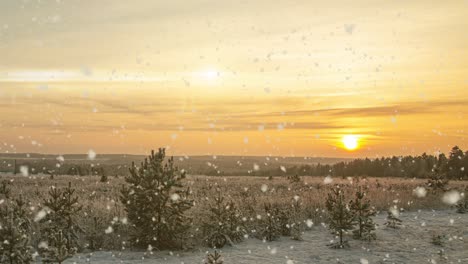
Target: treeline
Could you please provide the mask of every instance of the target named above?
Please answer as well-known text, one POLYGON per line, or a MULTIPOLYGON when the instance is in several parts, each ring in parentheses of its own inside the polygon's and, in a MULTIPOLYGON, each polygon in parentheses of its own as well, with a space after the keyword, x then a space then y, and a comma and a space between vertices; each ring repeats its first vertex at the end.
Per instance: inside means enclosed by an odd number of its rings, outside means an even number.
MULTIPOLYGON (((357 159, 347 162, 341 162, 329 165, 328 164, 304 165, 285 168, 279 168, 272 170, 263 170, 253 171, 249 174, 259 176, 293 175, 306 176, 322 176, 327 175, 339 177, 356 176, 389 177, 418 178, 428 178, 433 174, 438 174, 450 179, 468 179, 468 151, 464 152, 457 145, 450 150, 448 157, 443 153, 436 156, 424 153, 419 156, 402 156, 384 157, 376 159, 357 159)), ((219 175, 224 173, 218 173, 212 170, 210 175, 219 175)))
MULTIPOLYGON (((374 159, 365 158, 331 164, 308 164, 286 167, 276 167, 268 166, 257 169, 240 167, 236 170, 234 169, 224 170, 222 166, 207 166, 187 167, 181 166, 187 173, 192 174, 214 176, 236 176, 241 175, 264 176, 323 176, 328 175, 336 177, 359 176, 386 177, 421 178, 428 178, 433 174, 438 174, 448 179, 468 179, 468 151, 465 152, 457 146, 451 149, 447 157, 443 152, 437 156, 424 153, 418 156, 401 156, 385 157, 374 159)), ((92 164, 86 163, 76 164, 51 160, 24 160, 18 161, 9 159, 0 162, 0 172, 12 172, 16 174, 21 173, 20 168, 23 166, 27 167, 29 174, 36 174, 38 173, 60 175, 87 176, 92 175, 125 176, 129 175, 129 167, 125 164, 92 164)))

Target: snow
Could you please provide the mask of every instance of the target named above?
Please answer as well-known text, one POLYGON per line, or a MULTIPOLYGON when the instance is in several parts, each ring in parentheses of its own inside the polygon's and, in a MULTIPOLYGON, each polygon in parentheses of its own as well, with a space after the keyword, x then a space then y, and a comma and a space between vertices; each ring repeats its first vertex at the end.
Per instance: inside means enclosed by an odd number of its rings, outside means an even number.
POLYGON ((453 205, 457 203, 461 198, 461 196, 459 192, 455 190, 445 192, 442 198, 442 201, 447 204, 449 205, 453 205))
MULTIPOLYGON (((248 239, 231 247, 226 247, 219 250, 226 263, 246 264, 251 263, 289 264, 294 263, 468 263, 468 218, 463 215, 457 214, 452 210, 435 211, 423 210, 412 212, 401 212, 400 217, 403 221, 404 226, 398 229, 393 229, 384 227, 386 212, 381 212, 375 219, 378 225, 377 232, 377 240, 370 243, 363 241, 354 240, 347 237, 352 248, 343 250, 331 249, 325 245, 333 238, 326 227, 319 225, 304 233, 303 241, 297 241, 284 237, 277 241, 265 243, 256 239, 248 239), (433 245, 431 241, 433 234, 443 234, 450 238, 444 247, 433 245), (443 249, 448 261, 442 260, 439 252, 443 249), (449 219, 455 219, 454 224, 449 225, 449 219), (425 222, 426 226, 421 226, 421 221, 425 222)), ((207 251, 214 251, 204 247, 186 251, 177 251, 170 255, 168 251, 153 251, 153 255, 146 252, 96 252, 79 254, 64 263, 93 263, 97 264, 130 263, 165 263, 169 264, 192 263, 203 263, 207 251)))

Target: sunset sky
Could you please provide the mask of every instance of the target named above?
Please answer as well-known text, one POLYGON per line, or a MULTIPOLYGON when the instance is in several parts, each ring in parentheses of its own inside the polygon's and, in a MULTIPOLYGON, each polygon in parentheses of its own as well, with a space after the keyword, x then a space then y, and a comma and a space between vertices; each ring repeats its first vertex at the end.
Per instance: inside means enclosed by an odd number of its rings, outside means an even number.
POLYGON ((89 1, 67 0, 0 0, 0 153, 31 152, 64 154, 69 153, 86 153, 91 149, 98 153, 122 153, 145 154, 151 149, 166 146, 172 155, 266 155, 356 157, 446 152, 454 145, 468 149, 468 1, 377 1, 373 0, 335 1, 289 0, 281 1, 109 0, 89 1), (345 135, 356 135, 359 140, 359 149, 352 151, 344 149, 341 140, 345 135))

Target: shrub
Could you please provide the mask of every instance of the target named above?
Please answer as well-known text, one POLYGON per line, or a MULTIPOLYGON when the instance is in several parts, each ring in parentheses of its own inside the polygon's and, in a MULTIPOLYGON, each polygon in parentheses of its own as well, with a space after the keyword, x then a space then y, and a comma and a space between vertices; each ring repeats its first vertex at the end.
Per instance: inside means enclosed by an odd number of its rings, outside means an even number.
POLYGON ((331 193, 329 193, 326 202, 326 206, 329 216, 329 229, 335 234, 339 236, 339 242, 334 244, 329 245, 333 248, 341 248, 348 247, 348 243, 343 241, 343 234, 354 227, 354 214, 349 208, 346 202, 343 190, 338 185, 333 188, 331 193))
POLYGON ((121 193, 121 200, 127 213, 129 222, 132 224, 132 236, 131 240, 136 247, 146 248, 149 246, 159 249, 180 248, 181 244, 179 242, 190 226, 190 219, 183 213, 192 207, 193 201, 186 199, 190 192, 189 188, 183 189, 182 181, 185 177, 185 172, 179 172, 178 168, 174 166, 174 161, 172 157, 168 159, 167 163, 163 164, 165 157, 165 150, 160 148, 157 154, 153 150, 150 156, 142 162, 138 169, 133 162, 130 171, 130 175, 125 178, 128 186, 123 186, 121 193))

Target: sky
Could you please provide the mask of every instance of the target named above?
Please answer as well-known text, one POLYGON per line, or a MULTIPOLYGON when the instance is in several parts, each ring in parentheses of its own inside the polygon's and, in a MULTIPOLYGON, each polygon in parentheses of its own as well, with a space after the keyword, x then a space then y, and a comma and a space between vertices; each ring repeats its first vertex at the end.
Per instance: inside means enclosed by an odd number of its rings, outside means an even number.
POLYGON ((213 1, 108 0, 92 1, 64 0, 1 0, 0 5, 0 153, 30 152, 63 154, 89 152, 147 154, 151 148, 166 147, 172 155, 251 155, 369 157, 445 152, 455 145, 467 150, 468 118, 468 1, 380 1, 376 0, 330 1, 295 0, 281 1, 213 1), (358 139, 359 147, 351 151, 343 147, 342 138, 349 135, 358 139))

